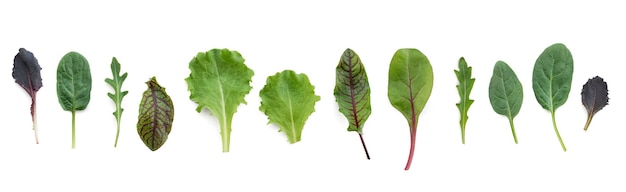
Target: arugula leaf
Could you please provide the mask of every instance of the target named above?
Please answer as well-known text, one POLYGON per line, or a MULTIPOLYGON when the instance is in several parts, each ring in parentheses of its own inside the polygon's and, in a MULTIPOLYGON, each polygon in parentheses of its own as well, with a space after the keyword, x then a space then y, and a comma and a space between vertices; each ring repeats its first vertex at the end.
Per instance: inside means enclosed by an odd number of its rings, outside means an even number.
POLYGON ((411 144, 409 156, 404 170, 409 170, 412 161, 415 145, 416 132, 419 116, 426 104, 432 92, 434 77, 432 67, 428 59, 423 53, 416 49, 408 48, 396 50, 391 62, 389 70, 388 93, 389 100, 393 107, 402 113, 408 122, 410 128, 411 144))
POLYGON ((91 74, 89 64, 85 57, 76 52, 69 52, 62 57, 57 69, 57 95, 60 104, 65 111, 71 111, 72 115, 72 148, 75 148, 75 112, 85 109, 89 103, 92 84, 91 74))
POLYGON ((509 65, 502 61, 498 61, 495 65, 489 86, 489 96, 492 108, 496 113, 507 117, 511 128, 515 143, 517 144, 518 142, 513 121, 514 117, 519 113, 523 100, 523 92, 522 85, 514 71, 510 67, 509 65))
POLYGON ((174 117, 174 107, 171 99, 163 87, 158 84, 156 77, 152 77, 146 84, 148 85, 148 89, 143 93, 139 108, 139 113, 137 127, 138 134, 144 143, 150 150, 155 151, 161 147, 166 141, 171 130, 174 117))
POLYGON ((571 87, 573 72, 573 59, 571 53, 565 45, 558 43, 546 48, 537 59, 533 71, 533 88, 536 99, 540 105, 551 113, 552 120, 554 129, 562 147, 563 151, 567 151, 558 131, 555 118, 555 111, 567 101, 571 87))
POLYGON ((582 90, 581 95, 582 102, 586 109, 588 114, 587 116, 587 120, 585 125, 584 130, 587 131, 593 117, 596 113, 602 109, 607 105, 609 100, 608 95, 608 89, 607 84, 600 76, 596 76, 586 82, 583 86, 582 90))
POLYGON ((114 93, 107 93, 108 97, 112 99, 116 106, 116 111, 112 113, 115 116, 117 124, 117 129, 115 142, 113 147, 116 147, 118 141, 120 130, 121 115, 124 110, 121 106, 122 100, 128 93, 128 91, 121 91, 121 87, 128 74, 126 72, 121 76, 119 75, 121 66, 115 57, 113 57, 111 65, 111 71, 114 79, 106 78, 105 82, 111 86, 114 90, 114 93))
POLYGON ((36 144, 39 144, 38 137, 36 107, 36 94, 42 86, 42 80, 40 72, 42 68, 40 66, 37 59, 34 57, 33 53, 23 48, 20 48, 18 54, 14 58, 14 65, 12 75, 15 80, 15 82, 19 85, 28 93, 31 98, 31 115, 36 142, 36 144))
POLYGON ((261 98, 261 105, 258 109, 267 115, 269 120, 268 124, 273 123, 279 126, 279 131, 283 131, 287 135, 288 139, 291 144, 295 143, 301 140, 301 136, 304 125, 309 116, 315 111, 314 107, 316 102, 320 100, 320 96, 314 94, 314 87, 310 82, 306 74, 297 74, 291 70, 285 70, 267 78, 265 85, 259 94, 261 98))
POLYGON ((241 103, 246 104, 244 97, 248 94, 251 89, 250 83, 254 72, 245 65, 242 56, 236 51, 231 51, 227 49, 213 49, 206 52, 201 52, 189 62, 189 68, 192 72, 186 80, 190 93, 190 99, 194 101, 198 104, 196 109, 199 113, 203 108, 207 108, 218 118, 220 125, 222 140, 222 148, 224 153, 229 151, 231 127, 234 114, 241 103))
POLYGON ((371 159, 362 136, 363 125, 370 115, 371 114, 370 95, 370 89, 366 72, 364 66, 361 61, 359 56, 351 49, 346 49, 343 54, 336 69, 336 83, 334 91, 334 95, 339 106, 339 111, 349 120, 348 131, 356 131, 359 135, 363 147, 366 154, 367 159, 371 159))
POLYGON ((456 104, 457 108, 459 109, 460 115, 460 124, 462 136, 462 143, 465 144, 465 130, 468 118, 467 114, 470 107, 473 103, 475 101, 469 98, 469 97, 475 81, 475 78, 471 78, 472 72, 472 67, 469 67, 463 57, 461 57, 458 65, 459 69, 454 71, 460 84, 456 85, 460 98, 460 102, 456 104))

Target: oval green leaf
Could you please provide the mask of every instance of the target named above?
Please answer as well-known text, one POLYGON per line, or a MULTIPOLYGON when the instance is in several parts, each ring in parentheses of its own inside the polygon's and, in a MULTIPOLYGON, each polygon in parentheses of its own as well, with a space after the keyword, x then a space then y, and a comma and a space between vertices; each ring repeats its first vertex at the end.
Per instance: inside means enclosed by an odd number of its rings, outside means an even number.
POLYGON ((555 118, 555 112, 557 108, 561 106, 567 101, 571 86, 573 74, 573 60, 572 55, 567 47, 562 44, 558 43, 550 46, 543 51, 536 61, 533 71, 533 89, 536 99, 540 105, 551 113, 553 126, 564 152, 566 148, 558 131, 555 118))
POLYGON ((509 65, 502 61, 499 61, 495 64, 489 86, 489 98, 493 109, 496 113, 507 117, 511 128, 515 143, 517 144, 518 142, 515 131, 513 120, 515 116, 519 113, 523 100, 523 90, 522 85, 514 71, 510 67, 509 65))
POLYGON ((140 137, 144 143, 150 150, 154 151, 160 148, 166 141, 170 132, 174 118, 174 107, 171 99, 163 87, 159 85, 155 77, 152 77, 150 81, 146 82, 148 89, 143 93, 139 108, 139 114, 137 126, 137 130, 140 137))
POLYGON ((411 143, 409 157, 406 165, 405 170, 409 169, 412 162, 418 118, 426 104, 432 92, 434 76, 431 64, 425 55, 417 49, 406 48, 397 50, 391 61, 389 70, 388 93, 389 100, 393 107, 400 111, 406 119, 410 127, 411 143))
POLYGON ((57 92, 59 103, 65 111, 69 111, 84 110, 90 102, 90 93, 92 85, 92 82, 89 63, 84 56, 76 52, 70 52, 62 57, 57 69, 57 92))
POLYGON ((285 70, 268 77, 265 85, 259 94, 261 98, 261 105, 258 109, 263 112, 268 116, 269 122, 278 125, 280 131, 284 132, 287 136, 290 143, 292 144, 301 140, 301 135, 306 121, 311 114, 315 111, 314 107, 316 102, 320 100, 320 96, 314 94, 314 87, 310 82, 306 74, 297 74, 291 70, 285 70))
POLYGON ((57 84, 56 84, 58 100, 60 104, 65 111, 71 111, 72 115, 72 148, 75 148, 76 144, 75 137, 75 112, 79 110, 83 110, 89 105, 92 82, 89 64, 85 57, 76 52, 70 52, 62 57, 57 69, 57 84))

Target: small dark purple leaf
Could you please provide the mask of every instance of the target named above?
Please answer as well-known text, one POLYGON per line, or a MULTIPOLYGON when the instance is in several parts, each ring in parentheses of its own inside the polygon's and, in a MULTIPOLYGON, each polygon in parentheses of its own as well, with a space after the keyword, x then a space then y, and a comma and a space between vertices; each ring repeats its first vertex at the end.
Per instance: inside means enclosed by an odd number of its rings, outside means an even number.
POLYGON ((14 65, 12 75, 16 83, 20 85, 31 97, 31 113, 33 124, 33 128, 35 135, 36 142, 38 145, 38 137, 36 115, 36 94, 42 86, 42 80, 40 72, 42 69, 38 63, 38 61, 31 52, 23 48, 20 48, 18 53, 14 59, 14 65))
POLYGON ((608 91, 607 84, 601 77, 597 76, 588 80, 586 84, 584 84, 581 94, 582 102, 586 109, 588 114, 586 123, 584 128, 585 132, 588 128, 594 115, 600 110, 604 108, 608 103, 609 98, 608 97, 608 91))

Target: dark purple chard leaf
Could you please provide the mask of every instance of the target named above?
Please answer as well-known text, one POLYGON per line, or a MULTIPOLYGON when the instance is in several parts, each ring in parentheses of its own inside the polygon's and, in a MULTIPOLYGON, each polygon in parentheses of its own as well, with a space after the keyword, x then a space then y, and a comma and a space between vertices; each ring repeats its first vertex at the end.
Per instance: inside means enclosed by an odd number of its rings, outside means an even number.
POLYGON ((608 90, 607 83, 601 77, 597 76, 588 80, 586 84, 584 84, 581 94, 582 102, 586 109, 588 114, 586 123, 584 129, 586 132, 591 122, 593 117, 593 116, 607 105, 609 100, 608 95, 608 90))
POLYGON ((14 65, 12 75, 16 83, 20 85, 31 97, 31 113, 36 142, 37 144, 39 143, 38 138, 37 124, 36 111, 36 94, 42 86, 42 80, 40 72, 42 68, 40 66, 37 59, 34 57, 33 53, 23 48, 20 48, 18 53, 14 59, 14 65))
POLYGON ((139 114, 137 126, 137 130, 140 137, 144 143, 150 150, 155 151, 163 145, 167 139, 171 129, 174 117, 174 107, 170 98, 163 87, 159 85, 155 77, 152 77, 150 81, 146 82, 148 89, 144 92, 139 108, 139 114))
POLYGON ((359 135, 363 147, 366 154, 367 159, 371 159, 362 136, 363 132, 363 126, 365 122, 371 114, 370 95, 370 89, 366 72, 364 66, 361 61, 359 56, 351 49, 346 49, 343 54, 336 69, 336 85, 334 91, 335 98, 339 106, 339 110, 347 119, 349 123, 347 131, 356 131, 359 135))

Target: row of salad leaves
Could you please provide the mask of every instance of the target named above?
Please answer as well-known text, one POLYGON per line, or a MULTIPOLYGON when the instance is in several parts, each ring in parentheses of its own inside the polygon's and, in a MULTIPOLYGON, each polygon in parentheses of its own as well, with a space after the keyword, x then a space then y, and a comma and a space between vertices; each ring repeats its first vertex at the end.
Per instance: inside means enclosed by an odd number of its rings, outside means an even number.
MULTIPOLYGON (((227 49, 213 49, 206 52, 199 52, 189 63, 190 75, 185 79, 190 93, 190 99, 197 103, 197 112, 207 109, 218 119, 222 138, 222 152, 229 152, 230 138, 233 118, 240 104, 247 104, 244 98, 252 88, 250 84, 254 72, 245 65, 245 61, 239 52, 227 49)), ((431 94, 434 77, 432 67, 427 57, 415 48, 404 48, 396 51, 390 63, 388 77, 388 97, 391 105, 405 117, 408 123, 410 132, 410 151, 405 170, 409 170, 413 158, 418 120, 431 94)), ((261 105, 258 109, 268 116, 269 123, 276 124, 281 132, 285 133, 290 143, 300 142, 305 123, 314 110, 315 103, 320 100, 306 74, 297 73, 292 70, 285 70, 268 77, 265 86, 260 90, 261 105)), ((356 52, 347 48, 342 55, 336 68, 334 95, 340 111, 348 121, 348 131, 357 131, 367 159, 371 159, 363 138, 363 127, 371 113, 370 88, 365 67, 356 52)), ((536 61, 533 71, 532 87, 538 103, 551 114, 554 129, 564 152, 566 148, 558 131, 555 116, 556 110, 566 102, 571 88, 573 72, 573 61, 571 53, 565 45, 558 43, 547 47, 536 61)), ((147 147, 153 151, 159 149, 165 142, 171 130, 174 118, 174 104, 164 89, 153 76, 147 83, 148 88, 142 93, 137 124, 137 133, 147 147)), ((92 79, 89 64, 86 58, 77 52, 70 52, 62 57, 58 65, 56 83, 58 100, 63 110, 72 112, 72 148, 76 147, 75 136, 75 125, 76 111, 85 110, 90 100, 92 79)), ((489 85, 489 100, 494 111, 508 118, 515 143, 518 143, 513 119, 520 111, 523 99, 522 85, 514 71, 508 64, 502 61, 496 61, 489 85)), ((14 59, 13 78, 31 97, 31 113, 36 142, 38 144, 36 104, 36 93, 42 86, 41 67, 31 51, 21 48, 14 59)), ((475 101, 469 97, 476 79, 472 75, 472 68, 462 56, 458 63, 458 69, 454 71, 458 80, 457 90, 461 100, 456 104, 460 113, 460 124, 462 141, 465 145, 465 134, 469 108, 475 101)), ((608 104, 608 90, 606 82, 600 77, 596 76, 583 85, 581 100, 587 111, 587 121, 584 127, 586 132, 594 115, 608 104)), ((129 91, 122 91, 122 85, 129 73, 121 73, 121 65, 114 56, 111 63, 112 78, 106 78, 105 82, 113 88, 113 93, 106 93, 115 105, 114 115, 117 125, 117 131, 114 145, 116 148, 120 130, 120 124, 123 111, 122 101, 129 91)))

